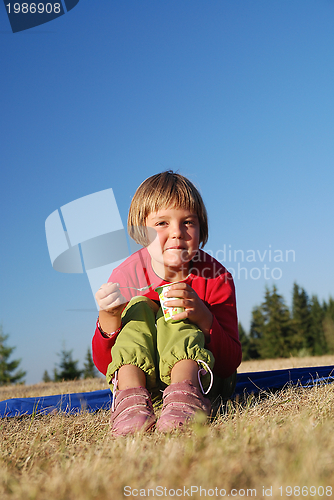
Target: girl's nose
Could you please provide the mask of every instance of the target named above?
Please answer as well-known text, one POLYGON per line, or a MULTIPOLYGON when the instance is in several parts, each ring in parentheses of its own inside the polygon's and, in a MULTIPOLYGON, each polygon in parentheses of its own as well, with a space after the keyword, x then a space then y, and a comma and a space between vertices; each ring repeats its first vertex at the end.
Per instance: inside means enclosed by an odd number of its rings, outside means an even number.
POLYGON ((182 225, 180 224, 175 223, 171 228, 171 233, 172 237, 177 238, 181 238, 183 233, 182 230, 182 225))

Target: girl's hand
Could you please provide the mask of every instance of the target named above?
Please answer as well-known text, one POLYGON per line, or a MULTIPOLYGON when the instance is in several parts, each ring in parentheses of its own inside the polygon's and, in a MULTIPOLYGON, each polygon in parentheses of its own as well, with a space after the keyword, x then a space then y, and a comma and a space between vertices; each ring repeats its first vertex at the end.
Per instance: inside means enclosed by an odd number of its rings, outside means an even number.
POLYGON ((102 285, 95 295, 96 300, 100 309, 100 310, 108 312, 115 316, 120 316, 124 308, 124 304, 126 303, 126 300, 120 292, 118 283, 109 282, 102 285))
POLYGON ((195 291, 187 283, 177 283, 170 286, 169 290, 165 294, 166 298, 171 297, 175 298, 164 302, 167 307, 184 307, 184 311, 173 316, 174 320, 188 319, 192 323, 196 324, 203 332, 207 341, 209 340, 209 333, 212 324, 213 316, 206 305, 199 297, 195 291))

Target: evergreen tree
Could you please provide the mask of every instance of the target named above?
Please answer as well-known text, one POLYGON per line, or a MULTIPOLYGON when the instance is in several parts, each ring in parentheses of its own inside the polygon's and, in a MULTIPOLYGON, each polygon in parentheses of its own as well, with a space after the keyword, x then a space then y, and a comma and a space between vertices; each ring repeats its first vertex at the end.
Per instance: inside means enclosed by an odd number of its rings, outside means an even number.
POLYGON ((322 325, 323 325, 324 335, 326 342, 326 352, 332 354, 334 353, 334 301, 332 297, 330 297, 328 303, 324 303, 324 317, 322 325))
POLYGON ((286 305, 282 296, 278 294, 276 286, 274 284, 272 291, 266 288, 265 299, 261 306, 261 310, 263 317, 262 337, 259 343, 259 353, 262 358, 267 358, 288 357, 291 352, 291 342, 292 332, 289 309, 286 305))
POLYGON ((242 349, 242 357, 243 361, 250 360, 249 351, 250 340, 243 327, 241 323, 239 322, 238 326, 239 334, 239 339, 241 343, 242 349))
POLYGON ((44 381, 42 382, 49 382, 51 381, 51 377, 49 375, 47 370, 45 370, 43 376, 42 380, 44 381))
POLYGON ((98 376, 98 374, 92 358, 92 356, 90 348, 88 348, 86 355, 84 366, 83 375, 84 378, 93 378, 98 376))
POLYGON ((73 350, 66 350, 63 348, 60 354, 60 360, 59 367, 60 371, 58 371, 56 367, 54 370, 54 381, 62 381, 80 379, 82 375, 82 370, 79 370, 77 366, 78 364, 78 360, 73 361, 72 354, 73 350))
POLYGON ((262 311, 261 306, 255 306, 252 311, 252 316, 249 339, 250 340, 248 349, 249 359, 256 359, 260 358, 260 354, 259 350, 261 342, 263 337, 264 329, 264 317, 262 311))
POLYGON ((239 335, 243 350, 243 359, 287 357, 291 355, 299 355, 303 353, 311 355, 320 355, 328 353, 334 353, 334 300, 331 296, 328 303, 320 304, 317 296, 313 295, 310 300, 305 290, 294 282, 291 314, 285 303, 284 298, 278 293, 276 285, 271 290, 266 288, 264 301, 261 305, 253 308, 251 324, 249 335, 248 336, 240 323, 239 326, 239 335))
POLYGON ((334 321, 330 315, 326 315, 323 321, 323 325, 324 335, 326 342, 326 350, 328 354, 333 354, 334 352, 334 321))
POLYGON ((11 355, 15 348, 6 346, 6 342, 9 336, 4 334, 3 331, 2 325, 0 325, 0 386, 9 384, 18 383, 23 383, 22 379, 26 376, 26 372, 19 370, 15 372, 19 365, 22 359, 20 359, 9 361, 11 355))
POLYGON ((303 351, 305 354, 312 355, 314 351, 314 344, 313 331, 311 327, 312 320, 309 299, 307 294, 304 289, 299 287, 295 282, 293 286, 292 311, 292 321, 291 325, 292 327, 291 348, 294 354, 299 354, 303 351))
POLYGON ((331 297, 330 296, 328 303, 324 305, 325 311, 327 316, 331 317, 334 321, 334 299, 331 297))
POLYGON ((313 354, 317 356, 321 355, 326 354, 327 350, 327 345, 325 336, 324 331, 323 324, 325 316, 325 308, 319 302, 317 296, 313 295, 310 302, 310 308, 311 324, 310 326, 311 334, 310 334, 313 339, 313 354))

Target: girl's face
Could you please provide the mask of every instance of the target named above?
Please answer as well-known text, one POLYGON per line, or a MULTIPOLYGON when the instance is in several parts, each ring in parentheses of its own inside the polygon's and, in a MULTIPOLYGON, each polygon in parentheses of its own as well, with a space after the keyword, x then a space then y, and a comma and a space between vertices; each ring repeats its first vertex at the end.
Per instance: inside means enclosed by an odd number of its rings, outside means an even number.
POLYGON ((148 238, 150 243, 147 247, 152 259, 152 266, 157 275, 167 280, 176 281, 183 279, 188 275, 189 267, 189 263, 196 253, 199 247, 200 229, 199 223, 197 215, 187 210, 179 208, 167 208, 149 214, 146 219, 146 226, 148 229, 148 238))

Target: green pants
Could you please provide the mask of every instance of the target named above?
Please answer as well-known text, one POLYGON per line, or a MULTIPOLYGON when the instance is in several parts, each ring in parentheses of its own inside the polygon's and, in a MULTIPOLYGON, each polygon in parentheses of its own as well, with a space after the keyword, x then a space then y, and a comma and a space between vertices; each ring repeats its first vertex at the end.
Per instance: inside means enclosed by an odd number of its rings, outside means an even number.
MULTIPOLYGON (((112 360, 108 367, 106 378, 110 385, 114 374, 122 365, 131 364, 137 366, 146 374, 146 384, 149 391, 154 392, 171 383, 171 370, 178 361, 185 359, 201 360, 207 363, 212 370, 214 363, 214 358, 211 352, 204 348, 205 340, 203 332, 195 325, 186 320, 166 322, 160 307, 157 313, 155 303, 146 297, 139 296, 132 299, 122 313, 122 328, 111 350, 112 360)), ((206 375, 202 381, 204 386, 208 383, 210 375, 206 375)))

